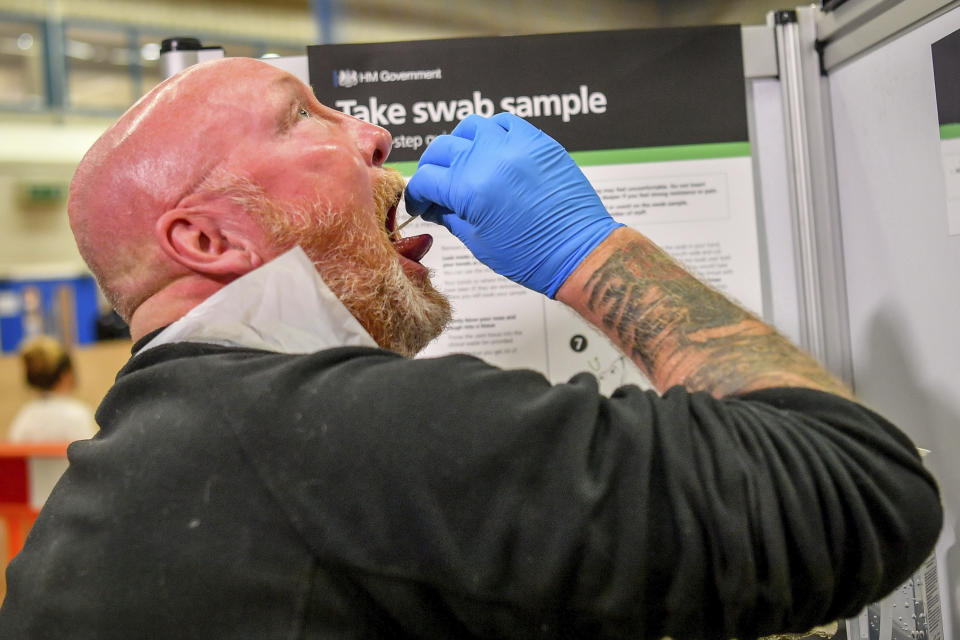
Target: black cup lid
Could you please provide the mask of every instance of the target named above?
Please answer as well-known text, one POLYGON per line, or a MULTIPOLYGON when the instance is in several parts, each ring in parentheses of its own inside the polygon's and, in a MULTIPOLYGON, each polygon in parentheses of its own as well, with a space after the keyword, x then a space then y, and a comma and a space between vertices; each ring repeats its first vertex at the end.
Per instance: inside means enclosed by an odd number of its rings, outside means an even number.
POLYGON ((191 37, 173 37, 175 38, 164 39, 161 44, 160 53, 165 53, 173 51, 196 51, 203 48, 199 39, 191 37))

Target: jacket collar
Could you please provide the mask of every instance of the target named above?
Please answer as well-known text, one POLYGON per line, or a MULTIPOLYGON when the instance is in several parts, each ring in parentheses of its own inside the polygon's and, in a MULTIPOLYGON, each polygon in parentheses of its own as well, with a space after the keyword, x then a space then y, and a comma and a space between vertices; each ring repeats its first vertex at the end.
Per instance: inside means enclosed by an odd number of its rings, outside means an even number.
POLYGON ((285 353, 309 353, 328 348, 343 346, 377 346, 372 338, 324 282, 309 259, 300 247, 295 248, 228 284, 178 320, 160 331, 140 349, 139 353, 160 345, 176 342, 198 342, 255 348, 285 353))

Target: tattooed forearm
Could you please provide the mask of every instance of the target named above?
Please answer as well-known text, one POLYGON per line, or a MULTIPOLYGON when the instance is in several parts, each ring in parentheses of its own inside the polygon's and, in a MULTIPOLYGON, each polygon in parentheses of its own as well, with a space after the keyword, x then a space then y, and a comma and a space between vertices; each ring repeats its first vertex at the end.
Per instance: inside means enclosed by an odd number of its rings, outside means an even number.
POLYGON ((599 320, 608 333, 661 390, 680 383, 693 390, 705 390, 719 396, 772 386, 803 386, 848 395, 848 390, 812 359, 767 325, 693 277, 656 246, 640 236, 609 256, 587 279, 584 290, 587 295, 586 306, 599 320))

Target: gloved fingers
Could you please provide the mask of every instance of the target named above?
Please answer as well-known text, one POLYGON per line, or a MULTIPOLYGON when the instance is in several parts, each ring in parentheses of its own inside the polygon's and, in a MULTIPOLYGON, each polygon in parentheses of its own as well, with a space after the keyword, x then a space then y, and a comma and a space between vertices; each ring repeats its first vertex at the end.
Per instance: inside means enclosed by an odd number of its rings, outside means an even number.
POLYGON ((407 184, 404 198, 407 211, 412 215, 421 215, 430 208, 431 204, 436 203, 447 209, 453 208, 448 200, 450 189, 450 169, 433 164, 426 164, 418 168, 407 184))
POLYGON ((451 135, 440 135, 426 148, 419 161, 418 168, 428 164, 436 165, 442 167, 450 167, 456 158, 459 155, 471 146, 472 142, 469 140, 451 135))
POLYGON ((540 130, 534 125, 510 112, 500 112, 489 118, 495 122, 506 131, 517 131, 534 133, 540 130))
POLYGON ((485 117, 475 114, 471 114, 459 122, 450 135, 470 140, 474 138, 478 129, 480 128, 481 124, 487 120, 485 117))
POLYGON ((463 220, 449 209, 445 209, 433 203, 420 217, 424 220, 444 227, 452 233, 463 232, 470 227, 469 223, 463 220))
POLYGON ((453 130, 450 135, 456 136, 469 140, 475 140, 478 136, 482 136, 486 138, 495 137, 499 138, 505 135, 506 130, 495 122, 492 117, 488 118, 475 114, 471 114, 459 123, 453 130))
POLYGON ((455 214, 452 213, 441 216, 441 224, 462 241, 470 248, 469 240, 471 240, 474 232, 474 228, 472 224, 455 214))
POLYGON ((420 218, 432 223, 445 226, 442 217, 449 215, 453 215, 453 212, 449 209, 434 203, 430 203, 426 210, 420 214, 420 218))

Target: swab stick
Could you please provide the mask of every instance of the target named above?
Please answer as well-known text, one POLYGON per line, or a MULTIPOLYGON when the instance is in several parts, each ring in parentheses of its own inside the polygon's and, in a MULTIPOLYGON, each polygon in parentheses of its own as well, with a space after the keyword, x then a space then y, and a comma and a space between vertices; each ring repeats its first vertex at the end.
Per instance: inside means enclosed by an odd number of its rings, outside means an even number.
POLYGON ((396 234, 412 221, 417 218, 416 216, 412 216, 405 221, 388 234, 388 238, 393 236, 396 234))

